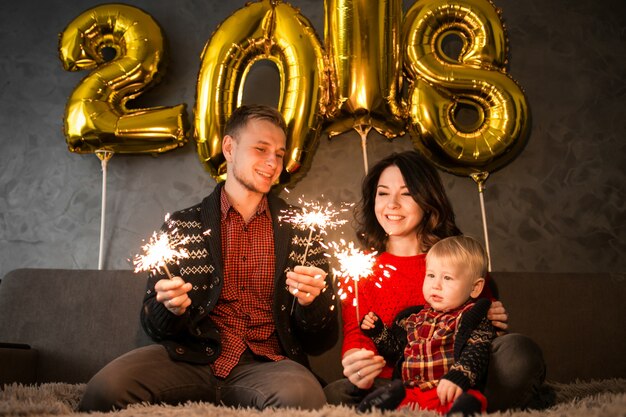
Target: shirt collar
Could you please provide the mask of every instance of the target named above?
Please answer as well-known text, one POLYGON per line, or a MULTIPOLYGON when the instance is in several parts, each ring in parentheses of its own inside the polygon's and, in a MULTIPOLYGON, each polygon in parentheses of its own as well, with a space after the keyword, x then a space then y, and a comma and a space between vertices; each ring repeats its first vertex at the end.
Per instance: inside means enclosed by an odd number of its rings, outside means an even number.
MULTIPOLYGON (((222 187, 220 195, 220 199, 221 219, 224 220, 228 214, 231 209, 237 211, 232 205, 228 199, 226 192, 224 187, 222 187)), ((267 198, 267 195, 264 195, 256 209, 256 216, 264 214, 271 220, 271 215, 269 210, 269 206, 267 198)))

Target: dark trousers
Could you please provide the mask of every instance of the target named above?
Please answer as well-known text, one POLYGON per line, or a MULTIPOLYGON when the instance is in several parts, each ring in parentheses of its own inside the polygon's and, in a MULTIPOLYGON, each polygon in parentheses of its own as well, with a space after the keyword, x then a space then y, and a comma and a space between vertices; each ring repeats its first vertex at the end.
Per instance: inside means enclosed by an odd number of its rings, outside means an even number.
MULTIPOLYGON (((537 344, 528 337, 518 334, 508 334, 496 338, 492 343, 492 348, 486 385, 484 392, 487 402, 487 412, 501 410, 526 407, 533 401, 545 379, 545 364, 541 350, 537 344)), ((359 390, 345 378, 331 383, 324 388, 329 404, 343 404, 355 407, 369 391, 359 390)), ((388 381, 383 379, 376 379, 373 389, 383 385, 388 381)))
POLYGON ((159 345, 150 345, 132 351, 114 360, 97 373, 89 382, 79 407, 80 411, 106 411, 123 408, 130 404, 143 402, 154 403, 179 404, 189 401, 200 401, 235 407, 250 407, 261 409, 268 407, 291 407, 307 409, 321 408, 325 403, 325 397, 321 386, 316 378, 307 368, 292 360, 273 362, 256 357, 249 351, 245 352, 237 365, 225 379, 215 378, 209 365, 197 365, 171 360, 163 346, 159 345))

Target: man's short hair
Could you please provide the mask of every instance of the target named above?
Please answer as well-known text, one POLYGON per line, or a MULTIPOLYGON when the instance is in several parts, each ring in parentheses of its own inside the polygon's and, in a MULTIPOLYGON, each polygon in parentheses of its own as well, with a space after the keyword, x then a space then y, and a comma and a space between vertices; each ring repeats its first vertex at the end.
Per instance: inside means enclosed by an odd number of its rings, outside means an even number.
POLYGON ((265 105, 252 104, 254 105, 242 105, 233 111, 226 124, 224 134, 234 137, 236 136, 238 130, 245 126, 249 120, 265 120, 280 128, 285 134, 287 137, 287 128, 286 123, 281 113, 275 108, 265 105))

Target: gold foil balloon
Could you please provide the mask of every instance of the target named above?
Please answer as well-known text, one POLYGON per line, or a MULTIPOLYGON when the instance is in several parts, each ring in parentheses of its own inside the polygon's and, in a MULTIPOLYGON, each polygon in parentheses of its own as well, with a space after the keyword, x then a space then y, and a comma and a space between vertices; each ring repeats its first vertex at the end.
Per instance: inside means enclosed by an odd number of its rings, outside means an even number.
POLYGON ((187 140, 188 124, 185 104, 172 107, 156 107, 144 109, 126 109, 127 100, 135 98, 158 81, 159 76, 163 74, 165 53, 163 34, 160 28, 151 16, 137 8, 121 4, 108 4, 95 7, 86 11, 73 20, 60 35, 59 51, 64 68, 69 71, 94 69, 74 90, 67 103, 64 124, 64 129, 69 151, 80 153, 92 153, 100 149, 120 153, 159 153, 183 146, 187 140), (114 53, 114 58, 108 61, 103 56, 108 52, 114 53))
POLYGON ((325 49, 328 61, 329 83, 324 114, 327 120, 325 129, 331 137, 353 129, 360 133, 369 131, 371 127, 389 139, 403 134, 406 124, 404 114, 404 107, 401 102, 402 62, 400 31, 402 23, 402 0, 325 0, 325 49))
POLYGON ((226 121, 234 109, 242 104, 243 91, 246 77, 252 66, 259 60, 269 60, 276 65, 280 78, 280 91, 278 108, 285 118, 288 128, 288 152, 285 158, 285 168, 279 180, 282 184, 296 180, 295 175, 307 161, 319 140, 321 121, 319 109, 321 97, 321 79, 324 68, 322 47, 309 21, 290 5, 276 0, 264 0, 248 4, 231 15, 219 25, 204 48, 197 86, 197 95, 195 115, 195 136, 200 160, 216 180, 224 180, 226 173, 226 163, 221 152, 221 142, 226 121))
POLYGON ((403 28, 403 42, 405 46, 405 70, 411 83, 409 91, 409 127, 415 146, 441 168, 456 175, 467 176, 473 173, 492 172, 511 162, 525 146, 529 134, 530 118, 528 103, 521 89, 506 72, 507 42, 503 25, 495 8, 488 0, 440 0, 436 1, 418 1, 407 12, 403 28), (461 39, 462 46, 458 57, 452 57, 444 51, 447 40, 461 39), (473 110, 475 117, 470 123, 459 123, 458 116, 463 109, 473 110))

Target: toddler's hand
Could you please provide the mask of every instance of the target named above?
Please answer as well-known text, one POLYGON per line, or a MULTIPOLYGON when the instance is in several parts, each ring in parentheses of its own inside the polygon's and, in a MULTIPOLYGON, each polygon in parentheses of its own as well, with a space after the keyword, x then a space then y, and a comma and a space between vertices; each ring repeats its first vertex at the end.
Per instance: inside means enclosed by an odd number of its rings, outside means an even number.
POLYGON ((361 323, 361 327, 363 330, 367 330, 372 329, 375 327, 375 323, 378 319, 378 317, 374 312, 370 312, 366 315, 365 315, 361 323))
POLYGON ((463 391, 460 387, 449 380, 445 379, 441 379, 437 387, 437 394, 440 401, 442 405, 455 401, 458 397, 463 391))

